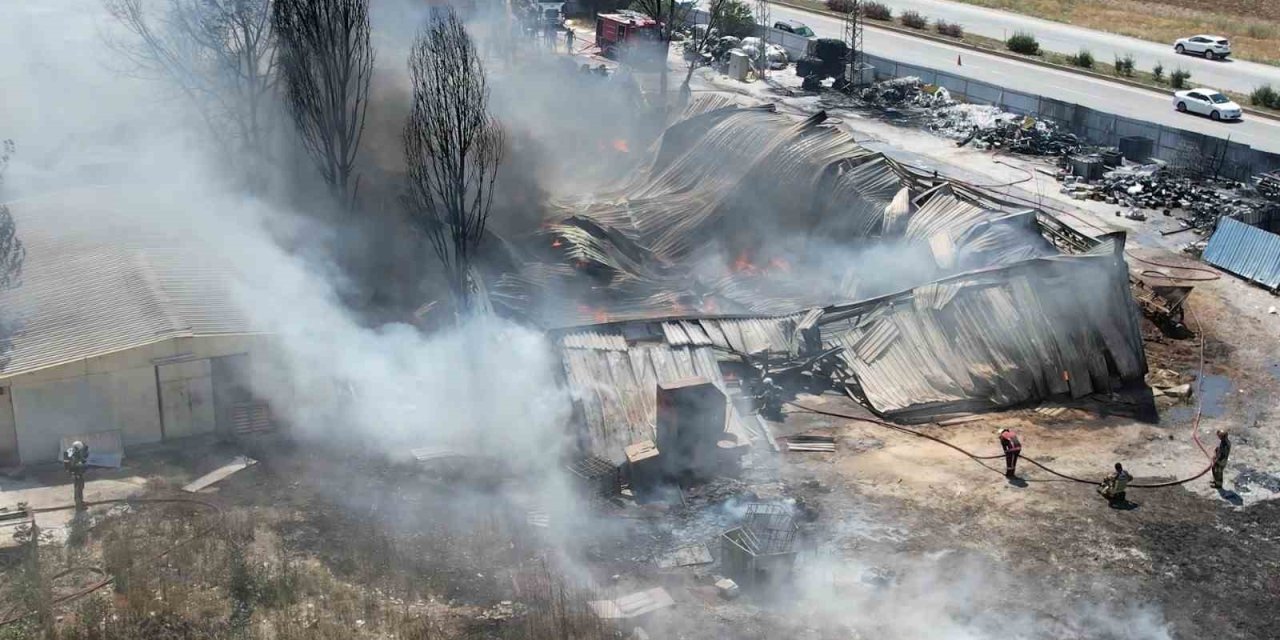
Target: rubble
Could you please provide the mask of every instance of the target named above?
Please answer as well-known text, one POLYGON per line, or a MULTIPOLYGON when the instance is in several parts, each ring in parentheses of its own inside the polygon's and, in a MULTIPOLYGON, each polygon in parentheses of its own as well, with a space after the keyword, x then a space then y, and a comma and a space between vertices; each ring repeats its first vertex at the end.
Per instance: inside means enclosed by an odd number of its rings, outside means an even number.
POLYGON ((1177 210, 1185 215, 1179 219, 1184 228, 1211 230, 1221 216, 1226 216, 1252 223, 1280 214, 1280 205, 1260 199, 1245 185, 1235 181, 1190 175, 1159 163, 1152 164, 1121 166, 1105 173, 1099 181, 1087 182, 1076 176, 1064 175, 1062 191, 1077 199, 1090 199, 1128 208, 1127 218, 1138 220, 1147 219, 1138 210, 1156 210, 1169 217, 1177 210))
POLYGON ((919 119, 923 127, 935 133, 958 141, 959 146, 971 145, 984 149, 1000 149, 1027 155, 1042 156, 1064 156, 1077 153, 1083 146, 1077 136, 1063 130, 1052 122, 1006 112, 991 106, 967 104, 956 102, 945 87, 923 84, 917 77, 901 77, 877 83, 860 91, 857 97, 864 105, 897 112, 908 118, 919 119))
POLYGON ((740 592, 739 586, 732 579, 724 578, 714 582, 719 594, 722 598, 731 600, 737 597, 740 592))

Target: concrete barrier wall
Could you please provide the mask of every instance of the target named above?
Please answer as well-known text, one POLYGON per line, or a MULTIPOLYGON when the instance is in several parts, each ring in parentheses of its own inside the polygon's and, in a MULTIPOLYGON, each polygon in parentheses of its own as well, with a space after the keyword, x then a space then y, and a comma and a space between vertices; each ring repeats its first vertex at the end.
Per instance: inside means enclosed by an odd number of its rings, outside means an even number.
POLYGON ((1224 177, 1244 181, 1259 173, 1280 168, 1280 155, 1256 150, 1246 144, 1106 113, 1076 104, 1012 90, 921 66, 904 63, 865 53, 863 58, 873 66, 879 79, 912 76, 919 77, 922 82, 943 86, 957 98, 968 102, 995 106, 1007 111, 1054 121, 1092 144, 1103 146, 1118 146, 1121 137, 1140 136, 1153 140, 1153 157, 1172 163, 1202 163, 1202 168, 1215 169, 1224 177))

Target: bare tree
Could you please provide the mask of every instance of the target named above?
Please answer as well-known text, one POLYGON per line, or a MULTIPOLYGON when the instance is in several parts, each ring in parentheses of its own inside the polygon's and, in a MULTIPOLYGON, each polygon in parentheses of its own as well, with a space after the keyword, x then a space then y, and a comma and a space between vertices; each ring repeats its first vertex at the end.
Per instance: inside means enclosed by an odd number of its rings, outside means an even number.
MULTIPOLYGON (((0 290, 8 289, 18 285, 20 281, 22 266, 25 256, 25 248, 17 235, 15 222, 7 205, 0 201, 0 290)), ((5 170, 15 149, 14 141, 5 139, 0 145, 0 184, 2 184, 5 170)))
POLYGON ((708 64, 711 56, 710 46, 719 38, 723 19, 729 0, 709 0, 706 10, 708 18, 706 25, 694 25, 685 41, 685 52, 687 64, 687 72, 681 87, 682 92, 689 92, 692 75, 700 67, 708 64))
POLYGON ((289 109, 303 143, 327 184, 347 206, 354 206, 360 179, 355 172, 356 159, 365 125, 370 85, 375 57, 370 38, 369 0, 274 0, 273 19, 289 109))
POLYGON ((473 310, 471 271, 473 258, 483 238, 492 203, 493 189, 505 142, 501 127, 488 111, 489 94, 483 66, 473 43, 459 18, 451 9, 418 35, 408 61, 413 86, 412 109, 403 134, 409 181, 405 202, 415 223, 427 237, 444 268, 445 277, 459 316, 473 310))
POLYGON ((273 94, 276 82, 276 48, 270 21, 271 0, 163 0, 160 12, 151 13, 145 0, 103 0, 109 12, 130 34, 131 38, 111 40, 111 44, 145 73, 163 78, 175 86, 191 100, 203 118, 213 139, 228 152, 249 151, 259 160, 266 155, 273 116, 273 94))
POLYGON ((665 97, 668 89, 667 84, 668 73, 667 56, 674 33, 682 29, 690 12, 696 3, 683 0, 635 0, 630 7, 658 23, 659 27, 660 65, 659 69, 660 77, 660 94, 665 97))

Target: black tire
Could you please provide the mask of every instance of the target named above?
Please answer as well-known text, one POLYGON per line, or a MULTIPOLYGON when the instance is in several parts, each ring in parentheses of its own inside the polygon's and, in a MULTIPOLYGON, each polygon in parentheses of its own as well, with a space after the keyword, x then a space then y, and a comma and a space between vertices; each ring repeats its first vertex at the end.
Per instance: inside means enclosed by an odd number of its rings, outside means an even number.
POLYGON ((1176 106, 1177 111, 1182 113, 1186 113, 1187 109, 1185 103, 1186 102, 1178 102, 1176 106))
POLYGON ((1206 50, 1204 55, 1207 60, 1215 60, 1216 57, 1213 51, 1209 50, 1206 50))
POLYGON ((1179 44, 1175 46, 1175 52, 1180 55, 1185 53, 1185 48, 1183 45, 1179 44))
POLYGON ((1217 121, 1221 120, 1221 116, 1219 112, 1220 111, 1215 110, 1211 112, 1210 117, 1213 120, 1217 121))

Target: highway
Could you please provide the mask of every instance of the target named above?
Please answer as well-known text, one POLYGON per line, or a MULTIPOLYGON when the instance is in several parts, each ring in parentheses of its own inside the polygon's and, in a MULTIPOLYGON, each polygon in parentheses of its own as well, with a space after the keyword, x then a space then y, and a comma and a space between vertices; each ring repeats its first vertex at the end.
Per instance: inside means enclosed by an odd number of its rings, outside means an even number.
MULTIPOLYGON (((940 18, 963 25, 967 32, 1004 41, 1017 30, 1034 34, 1044 50, 1073 55, 1083 48, 1089 50, 1099 62, 1112 63, 1117 56, 1132 55, 1139 70, 1150 71, 1158 61, 1163 63, 1167 73, 1180 66, 1192 73, 1191 82, 1197 85, 1247 94, 1259 85, 1268 84, 1280 88, 1280 67, 1238 60, 1210 61, 1198 56, 1175 54, 1172 43, 1157 43, 1012 13, 945 0, 877 0, 893 9, 895 17, 908 10, 913 10, 929 18, 931 23, 940 18)), ((1214 33, 1218 35, 1231 39, 1232 33, 1214 33)), ((1198 35, 1190 32, 1186 36, 1198 35)))
MULTIPOLYGON (((1128 86, 1093 77, 1058 70, 897 33, 893 31, 867 26, 864 32, 864 47, 868 53, 906 63, 920 65, 1011 89, 1083 105, 1100 111, 1171 127, 1231 139, 1271 153, 1280 153, 1280 121, 1246 115, 1243 122, 1214 122, 1207 118, 1175 112, 1170 95, 1128 86)), ((775 4, 771 8, 771 20, 792 19, 808 24, 819 37, 842 38, 843 27, 841 20, 824 15, 775 4)))

